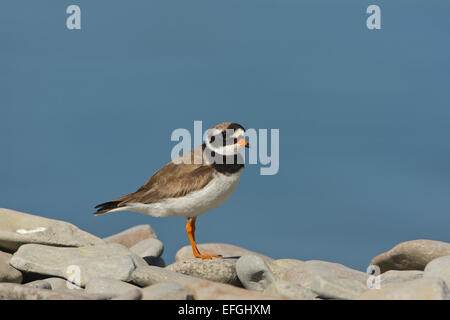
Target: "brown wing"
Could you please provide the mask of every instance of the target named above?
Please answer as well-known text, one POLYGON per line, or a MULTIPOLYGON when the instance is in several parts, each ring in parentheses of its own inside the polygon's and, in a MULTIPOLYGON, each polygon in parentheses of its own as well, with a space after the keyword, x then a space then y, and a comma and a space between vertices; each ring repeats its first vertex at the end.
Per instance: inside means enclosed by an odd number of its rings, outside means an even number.
POLYGON ((182 163, 176 164, 172 161, 167 164, 157 172, 142 186, 135 192, 95 206, 99 210, 93 214, 105 213, 113 209, 125 206, 128 203, 138 202, 147 204, 169 198, 175 198, 184 196, 192 192, 200 189, 207 185, 212 178, 214 170, 211 166, 204 164, 195 164, 193 159, 198 157, 198 153, 194 153, 196 149, 187 155, 191 160, 191 164, 182 163))

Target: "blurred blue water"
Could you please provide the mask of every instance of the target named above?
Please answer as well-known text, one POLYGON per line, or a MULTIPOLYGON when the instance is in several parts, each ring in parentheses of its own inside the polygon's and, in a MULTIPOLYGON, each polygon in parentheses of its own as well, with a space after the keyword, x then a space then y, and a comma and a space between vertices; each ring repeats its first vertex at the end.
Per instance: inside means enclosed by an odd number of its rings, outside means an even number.
POLYGON ((170 133, 177 128, 192 128, 194 120, 203 120, 205 128, 223 121, 236 121, 249 128, 280 128, 280 172, 274 176, 261 176, 257 165, 248 166, 236 192, 226 204, 200 217, 197 226, 197 241, 232 243, 276 258, 321 259, 338 262, 363 270, 373 256, 404 240, 423 238, 450 241, 450 150, 448 140, 450 133, 450 82, 449 1, 375 1, 382 8, 382 30, 369 31, 365 25, 367 1, 228 0, 224 1, 191 0, 143 1, 8 1, 0 3, 0 206, 69 221, 102 238, 137 224, 151 223, 165 245, 164 259, 171 262, 177 249, 188 243, 182 218, 159 219, 129 212, 92 217, 94 205, 135 190, 170 159, 170 133), (68 31, 65 25, 66 7, 75 2, 82 9, 82 31, 68 31))

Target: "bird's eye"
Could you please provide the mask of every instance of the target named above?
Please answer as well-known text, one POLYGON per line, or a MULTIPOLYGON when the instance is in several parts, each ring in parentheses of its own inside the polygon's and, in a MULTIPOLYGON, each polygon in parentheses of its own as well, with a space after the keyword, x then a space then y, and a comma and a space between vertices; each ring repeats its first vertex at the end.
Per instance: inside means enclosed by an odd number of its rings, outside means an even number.
POLYGON ((234 138, 234 142, 235 144, 239 141, 238 140, 237 138, 234 138))
POLYGON ((215 140, 215 136, 212 136, 210 139, 210 143, 213 143, 215 140))

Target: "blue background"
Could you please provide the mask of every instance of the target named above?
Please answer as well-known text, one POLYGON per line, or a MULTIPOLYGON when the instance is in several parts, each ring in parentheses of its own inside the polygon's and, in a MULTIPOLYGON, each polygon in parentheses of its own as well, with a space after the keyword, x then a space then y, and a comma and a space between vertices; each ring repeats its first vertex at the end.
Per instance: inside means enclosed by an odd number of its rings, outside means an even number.
POLYGON ((188 0, 116 1, 16 1, 8 0, 0 3, 0 206, 71 222, 101 238, 138 224, 150 223, 165 245, 164 259, 170 264, 178 248, 188 244, 184 218, 159 219, 129 212, 114 213, 96 217, 92 215, 94 205, 134 191, 171 158, 171 131, 177 128, 193 129, 193 120, 202 120, 205 128, 223 121, 235 121, 249 128, 280 128, 280 172, 273 176, 260 176, 258 165, 249 165, 236 192, 226 204, 199 217, 197 225, 198 242, 226 242, 260 252, 274 258, 321 259, 364 270, 372 257, 402 241, 420 238, 450 241, 450 150, 449 146, 450 122, 450 2, 433 0, 411 1, 188 0), (382 9, 382 30, 371 31, 366 28, 366 7, 377 3, 382 9), (66 8, 71 4, 80 5, 82 12, 82 31, 66 29, 66 8))

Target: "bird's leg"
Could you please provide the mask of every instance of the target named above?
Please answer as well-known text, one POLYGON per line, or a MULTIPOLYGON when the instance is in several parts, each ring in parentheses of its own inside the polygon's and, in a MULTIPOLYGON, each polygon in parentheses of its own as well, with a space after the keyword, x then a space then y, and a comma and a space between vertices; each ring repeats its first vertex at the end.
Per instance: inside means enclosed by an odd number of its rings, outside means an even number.
POLYGON ((196 219, 195 217, 193 218, 188 218, 188 220, 186 226, 186 230, 190 241, 194 256, 198 258, 206 259, 210 259, 214 257, 221 257, 220 255, 208 254, 200 254, 200 253, 197 247, 195 239, 195 223, 196 219))

